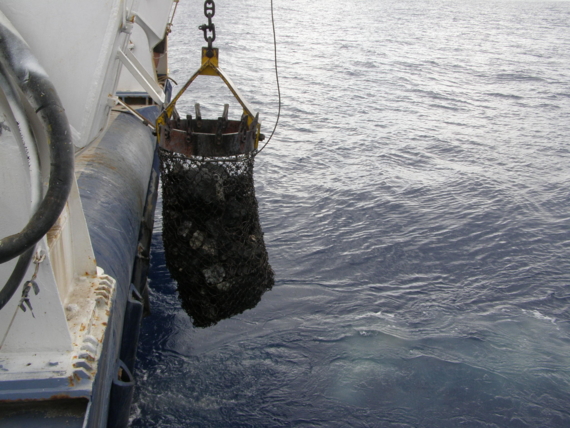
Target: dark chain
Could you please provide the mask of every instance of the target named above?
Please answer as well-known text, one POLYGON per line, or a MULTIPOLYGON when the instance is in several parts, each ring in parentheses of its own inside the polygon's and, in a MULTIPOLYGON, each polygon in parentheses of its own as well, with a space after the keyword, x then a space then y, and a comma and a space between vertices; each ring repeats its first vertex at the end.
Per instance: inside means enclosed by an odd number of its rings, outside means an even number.
POLYGON ((209 58, 213 57, 213 51, 212 42, 216 39, 215 26, 212 22, 212 18, 215 14, 215 4, 213 0, 205 0, 204 5, 204 14, 208 20, 208 24, 204 24, 198 27, 203 31, 205 40, 208 44, 208 48, 207 55, 209 58), (212 33, 208 36, 208 31, 212 33))

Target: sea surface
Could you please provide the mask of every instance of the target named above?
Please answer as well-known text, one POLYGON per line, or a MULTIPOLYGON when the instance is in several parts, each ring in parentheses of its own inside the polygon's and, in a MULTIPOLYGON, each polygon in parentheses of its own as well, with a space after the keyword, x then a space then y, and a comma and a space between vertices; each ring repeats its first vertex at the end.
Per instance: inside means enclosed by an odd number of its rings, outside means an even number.
MULTIPOLYGON (((208 328, 196 328, 182 307, 165 262, 160 204, 153 237, 150 279, 152 315, 144 320, 136 370, 137 385, 130 425, 136 427, 570 427, 570 2, 543 1, 421 0, 274 0, 278 64, 282 100, 281 121, 271 142, 256 158, 255 179, 260 218, 276 283, 255 308, 208 328)), ((271 134, 278 108, 269 0, 216 0, 215 26, 221 66, 260 114, 264 134, 271 134)), ((206 22, 201 0, 180 1, 169 45, 171 75, 180 85, 199 68, 203 33, 196 28, 206 22)), ((178 105, 179 111, 193 113, 194 102, 201 102, 203 116, 217 118, 231 95, 215 77, 200 77, 178 105)), ((240 108, 232 100, 229 116, 240 117, 240 108)))

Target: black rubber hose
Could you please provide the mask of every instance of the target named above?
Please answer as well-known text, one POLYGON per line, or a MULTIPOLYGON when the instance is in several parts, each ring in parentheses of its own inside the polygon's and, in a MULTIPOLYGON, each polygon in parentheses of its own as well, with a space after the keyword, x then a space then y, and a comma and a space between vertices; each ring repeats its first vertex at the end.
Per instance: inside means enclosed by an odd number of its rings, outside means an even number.
POLYGON ((35 246, 34 246, 21 255, 10 277, 4 287, 0 291, 0 310, 4 307, 7 302, 11 299, 21 283, 27 271, 35 250, 35 246))
POLYGON ((0 62, 2 71, 18 85, 38 115, 44 126, 50 151, 50 172, 48 188, 44 197, 37 210, 21 232, 4 238, 0 240, 0 265, 22 254, 34 246, 49 230, 56 222, 66 204, 73 183, 74 167, 74 153, 69 124, 63 107, 53 85, 49 80, 47 75, 21 38, 0 23, 0 62))

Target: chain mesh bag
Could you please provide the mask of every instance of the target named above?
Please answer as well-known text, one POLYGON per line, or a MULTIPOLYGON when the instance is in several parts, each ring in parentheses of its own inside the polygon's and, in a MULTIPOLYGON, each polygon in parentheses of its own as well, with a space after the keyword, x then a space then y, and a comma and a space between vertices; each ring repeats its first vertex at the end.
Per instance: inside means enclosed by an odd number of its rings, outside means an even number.
POLYGON ((192 318, 195 326, 205 327, 254 307, 260 300, 264 292, 272 287, 274 280, 260 225, 253 176, 255 155, 259 141, 263 140, 257 115, 253 115, 250 108, 218 66, 218 49, 209 47, 202 49, 202 66, 190 79, 158 118, 156 125, 160 151, 163 204, 163 237, 167 267, 178 284, 178 291, 184 308, 192 318), (199 103, 196 107, 196 115, 181 117, 173 106, 197 75, 212 75, 221 77, 243 107, 242 120, 228 120, 228 105, 224 105, 224 113, 216 120, 202 120, 199 103))
POLYGON ((179 294, 184 308, 192 318, 195 326, 205 327, 254 307, 259 301, 263 293, 273 286, 273 272, 270 265, 259 220, 257 201, 255 196, 253 176, 254 157, 248 156, 212 160, 193 158, 163 149, 160 149, 163 199, 163 238, 167 265, 173 278, 177 281, 179 294))

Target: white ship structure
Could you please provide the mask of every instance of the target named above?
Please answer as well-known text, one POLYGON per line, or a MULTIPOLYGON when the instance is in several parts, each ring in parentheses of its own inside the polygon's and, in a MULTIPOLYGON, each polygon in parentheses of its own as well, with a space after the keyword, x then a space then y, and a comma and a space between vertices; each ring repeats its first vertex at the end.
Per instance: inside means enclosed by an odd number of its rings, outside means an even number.
POLYGON ((147 273, 159 174, 156 137, 152 126, 170 96, 167 78, 167 38, 177 0, 115 0, 95 1, 59 0, 0 0, 0 427, 119 427, 127 424, 134 387, 133 369, 141 319, 147 303, 147 273))

